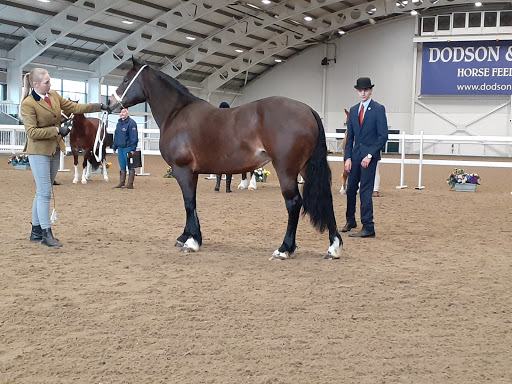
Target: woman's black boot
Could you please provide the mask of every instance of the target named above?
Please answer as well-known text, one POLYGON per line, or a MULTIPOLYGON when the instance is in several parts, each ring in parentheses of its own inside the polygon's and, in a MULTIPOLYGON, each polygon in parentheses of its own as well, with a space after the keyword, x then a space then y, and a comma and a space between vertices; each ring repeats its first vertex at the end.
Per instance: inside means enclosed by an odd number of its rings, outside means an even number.
POLYGON ((32 225, 32 228, 30 237, 30 241, 33 242, 40 242, 42 239, 43 238, 42 233, 42 229, 40 225, 35 225, 37 226, 32 225))
POLYGON ((42 239, 41 244, 47 245, 49 247, 62 247, 62 244, 53 236, 51 228, 46 228, 48 229, 42 229, 42 239))

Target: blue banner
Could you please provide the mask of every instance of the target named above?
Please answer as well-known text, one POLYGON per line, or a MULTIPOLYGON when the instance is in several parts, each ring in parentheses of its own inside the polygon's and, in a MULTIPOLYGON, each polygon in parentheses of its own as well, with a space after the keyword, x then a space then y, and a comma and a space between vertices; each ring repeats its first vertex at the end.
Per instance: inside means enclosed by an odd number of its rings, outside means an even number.
POLYGON ((512 94, 512 41, 475 41, 471 42, 423 43, 421 94, 426 95, 508 95, 512 94))

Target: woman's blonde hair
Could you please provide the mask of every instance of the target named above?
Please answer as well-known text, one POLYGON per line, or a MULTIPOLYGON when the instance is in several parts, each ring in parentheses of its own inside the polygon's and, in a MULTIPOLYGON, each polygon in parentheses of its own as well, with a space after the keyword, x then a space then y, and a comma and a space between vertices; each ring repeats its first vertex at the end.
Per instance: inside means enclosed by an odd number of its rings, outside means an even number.
POLYGON ((24 76, 23 85, 23 90, 22 101, 27 97, 34 82, 39 82, 42 78, 44 75, 48 74, 48 71, 44 69, 40 68, 34 68, 28 73, 24 76))

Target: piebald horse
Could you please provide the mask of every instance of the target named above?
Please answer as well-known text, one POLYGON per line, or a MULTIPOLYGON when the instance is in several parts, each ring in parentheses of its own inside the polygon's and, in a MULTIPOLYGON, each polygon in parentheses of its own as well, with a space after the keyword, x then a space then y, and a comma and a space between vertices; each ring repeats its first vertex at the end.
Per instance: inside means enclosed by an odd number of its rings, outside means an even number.
POLYGON ((330 242, 325 259, 339 258, 342 250, 342 239, 336 225, 331 188, 331 171, 327 161, 327 151, 324 128, 319 115, 306 104, 283 97, 270 97, 235 108, 220 109, 193 95, 181 84, 171 77, 133 59, 133 64, 114 94, 109 99, 109 108, 113 112, 147 101, 160 131, 160 152, 165 161, 172 167, 174 175, 182 191, 186 213, 186 226, 174 245, 185 251, 198 251, 202 243, 202 236, 196 209, 198 174, 245 173, 263 166, 271 161, 277 174, 288 214, 287 229, 281 246, 273 252, 272 260, 288 259, 296 249, 296 232, 301 210, 304 215, 309 215, 312 223, 321 233, 328 229, 330 242), (298 186, 297 179, 299 172, 305 180, 301 198, 298 186))

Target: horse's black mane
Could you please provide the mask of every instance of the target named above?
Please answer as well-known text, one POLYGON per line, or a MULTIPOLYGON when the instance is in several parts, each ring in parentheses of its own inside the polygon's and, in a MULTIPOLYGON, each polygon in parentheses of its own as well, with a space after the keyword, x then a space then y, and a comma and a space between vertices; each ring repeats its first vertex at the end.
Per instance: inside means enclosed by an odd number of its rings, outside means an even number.
POLYGON ((182 84, 178 81, 177 80, 161 71, 155 70, 155 74, 156 73, 158 78, 165 82, 168 82, 175 89, 176 89, 180 96, 191 99, 195 101, 206 101, 192 94, 187 88, 187 87, 182 84))

